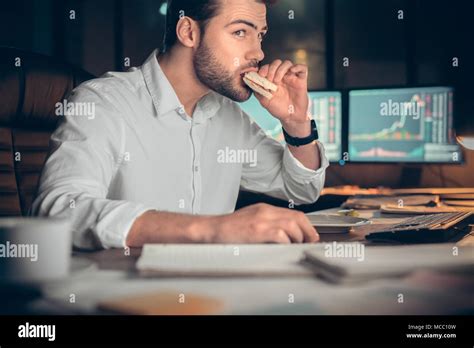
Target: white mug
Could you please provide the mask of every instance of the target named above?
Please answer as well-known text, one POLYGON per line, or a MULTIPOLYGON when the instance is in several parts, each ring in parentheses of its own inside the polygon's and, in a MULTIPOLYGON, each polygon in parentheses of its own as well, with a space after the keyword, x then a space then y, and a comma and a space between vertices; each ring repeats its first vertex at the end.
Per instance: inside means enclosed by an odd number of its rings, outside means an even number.
POLYGON ((69 272, 72 248, 72 237, 71 224, 66 220, 28 217, 24 218, 0 218, 0 283, 36 283, 58 279, 67 276, 69 272))

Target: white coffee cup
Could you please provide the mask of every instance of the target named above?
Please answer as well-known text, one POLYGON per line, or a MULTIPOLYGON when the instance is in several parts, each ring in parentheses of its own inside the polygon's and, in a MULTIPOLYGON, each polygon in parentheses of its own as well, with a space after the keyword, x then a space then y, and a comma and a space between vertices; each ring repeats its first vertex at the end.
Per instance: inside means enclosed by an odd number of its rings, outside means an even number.
POLYGON ((29 218, 0 218, 0 283, 41 283, 47 281, 59 279, 68 275, 70 265, 72 246, 71 224, 67 220, 27 217, 29 218))

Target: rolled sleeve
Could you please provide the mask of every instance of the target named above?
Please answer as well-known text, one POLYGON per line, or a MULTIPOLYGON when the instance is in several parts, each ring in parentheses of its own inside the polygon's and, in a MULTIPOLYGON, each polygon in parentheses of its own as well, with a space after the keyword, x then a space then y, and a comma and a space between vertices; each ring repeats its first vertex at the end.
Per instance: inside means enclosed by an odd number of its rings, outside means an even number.
POLYGON ((325 154, 325 150, 323 145, 319 142, 316 143, 319 149, 320 159, 320 166, 317 170, 313 170, 305 167, 298 159, 297 160, 286 145, 283 156, 283 165, 285 169, 288 174, 293 180, 302 184, 308 184, 316 180, 320 180, 324 183, 325 172, 329 164, 325 154))
POLYGON ((263 193, 273 197, 290 201, 296 204, 305 204, 314 203, 319 197, 324 186, 325 178, 325 171, 329 164, 322 143, 316 142, 319 149, 321 165, 317 170, 312 170, 307 168, 298 160, 293 156, 288 147, 281 144, 266 135, 259 126, 243 113, 244 130, 246 135, 241 148, 250 148, 257 152, 258 158, 257 165, 251 166, 244 164, 242 168, 242 174, 241 185, 242 189, 249 191, 263 193))
POLYGON ((129 232, 133 224, 138 217, 147 211, 153 208, 144 205, 131 202, 121 201, 109 201, 110 206, 108 207, 107 211, 96 226, 96 231, 101 243, 104 248, 123 248, 127 246, 125 242, 129 232))

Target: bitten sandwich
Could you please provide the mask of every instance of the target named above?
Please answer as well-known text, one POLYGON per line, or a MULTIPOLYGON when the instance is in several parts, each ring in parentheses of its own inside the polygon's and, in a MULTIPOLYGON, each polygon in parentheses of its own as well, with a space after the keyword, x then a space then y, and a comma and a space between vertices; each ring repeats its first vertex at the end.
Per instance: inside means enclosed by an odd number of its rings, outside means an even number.
POLYGON ((252 90, 268 99, 274 98, 272 92, 276 92, 278 88, 276 85, 265 78, 261 76, 256 72, 252 71, 245 74, 243 80, 252 90))

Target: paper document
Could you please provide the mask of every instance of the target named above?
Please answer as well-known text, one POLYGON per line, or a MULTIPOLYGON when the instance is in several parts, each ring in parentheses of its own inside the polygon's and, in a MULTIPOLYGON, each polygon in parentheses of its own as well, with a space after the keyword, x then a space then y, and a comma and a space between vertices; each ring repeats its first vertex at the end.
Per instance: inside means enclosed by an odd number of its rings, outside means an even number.
POLYGON ((379 209, 383 205, 387 205, 389 204, 401 206, 401 205, 406 206, 435 206, 439 201, 439 196, 435 195, 415 195, 411 196, 391 196, 369 197, 357 196, 349 198, 341 205, 345 208, 364 209, 379 209))
POLYGON ((292 276, 311 275, 312 271, 300 264, 306 250, 322 248, 320 244, 293 244, 287 245, 265 244, 226 245, 218 244, 148 244, 143 247, 142 255, 137 262, 136 266, 142 275, 183 276, 274 276, 288 275, 292 276))
POLYGON ((443 206, 445 205, 435 207, 413 206, 405 206, 399 207, 401 206, 386 204, 388 205, 382 205, 380 209, 381 213, 394 214, 398 214, 419 215, 440 213, 470 211, 474 211, 474 207, 454 206, 443 206))

